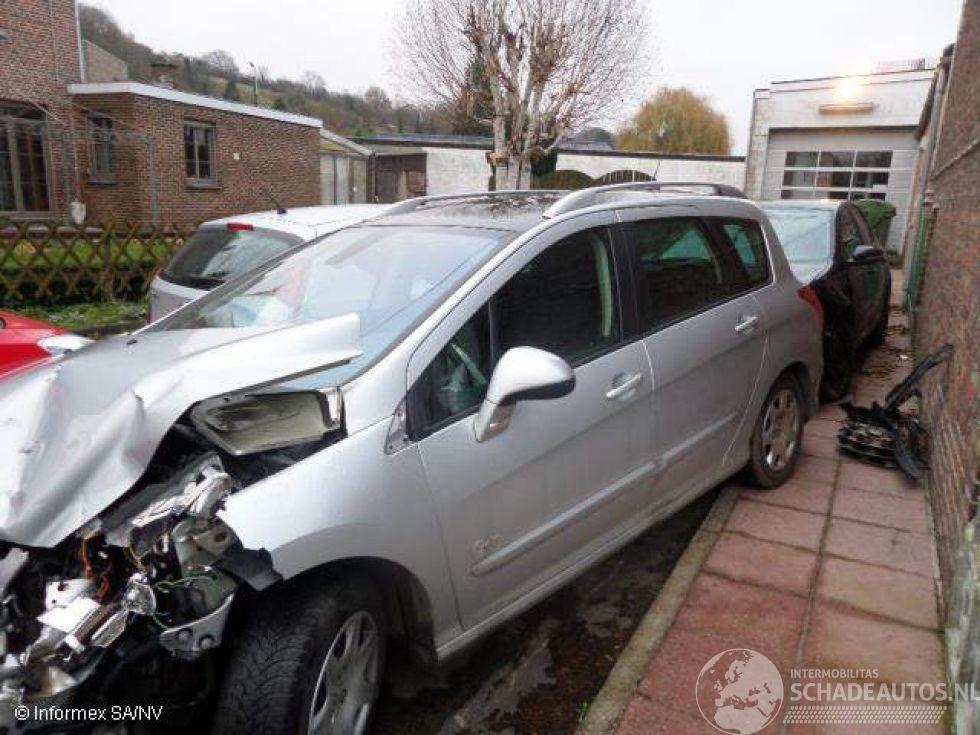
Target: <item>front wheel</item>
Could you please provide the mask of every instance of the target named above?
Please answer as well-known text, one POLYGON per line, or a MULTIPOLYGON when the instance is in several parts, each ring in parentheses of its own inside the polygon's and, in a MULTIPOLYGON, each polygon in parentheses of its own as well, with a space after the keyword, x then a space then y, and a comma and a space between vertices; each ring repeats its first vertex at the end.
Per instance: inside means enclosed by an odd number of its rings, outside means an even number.
POLYGON ((382 599, 375 585, 367 579, 355 578, 331 582, 316 578, 285 588, 281 592, 259 600, 235 640, 215 714, 214 732, 226 735, 262 732, 274 735, 362 735, 367 731, 379 689, 384 660, 387 630, 382 599))
POLYGON ((803 396, 797 380, 785 373, 778 378, 767 396, 754 427, 750 443, 750 460, 747 468, 754 483, 764 488, 776 487, 786 481, 793 473, 801 449, 803 424, 803 396))

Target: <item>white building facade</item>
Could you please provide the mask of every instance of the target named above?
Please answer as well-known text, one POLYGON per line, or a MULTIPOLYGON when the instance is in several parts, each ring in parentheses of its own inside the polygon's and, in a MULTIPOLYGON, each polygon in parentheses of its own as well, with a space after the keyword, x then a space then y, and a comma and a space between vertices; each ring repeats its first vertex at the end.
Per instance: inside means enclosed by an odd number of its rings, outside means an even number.
MULTIPOLYGON (((641 181, 645 177, 654 177, 659 181, 694 181, 742 186, 745 173, 745 158, 741 156, 694 154, 674 154, 593 148, 568 148, 560 148, 555 170, 560 174, 566 172, 581 174, 595 180, 607 177, 614 181, 630 181, 633 174, 641 181)), ((375 151, 376 160, 399 155, 413 156, 422 161, 425 195, 438 195, 485 191, 490 188, 492 171, 486 157, 492 146, 489 139, 454 140, 454 136, 392 134, 360 137, 354 139, 360 144, 375 151)))
POLYGON ((923 59, 894 65, 868 75, 773 82, 769 88, 755 90, 743 189, 754 199, 884 199, 897 208, 885 247, 900 253, 909 210, 914 170, 919 147, 915 133, 932 80, 934 63, 923 59))

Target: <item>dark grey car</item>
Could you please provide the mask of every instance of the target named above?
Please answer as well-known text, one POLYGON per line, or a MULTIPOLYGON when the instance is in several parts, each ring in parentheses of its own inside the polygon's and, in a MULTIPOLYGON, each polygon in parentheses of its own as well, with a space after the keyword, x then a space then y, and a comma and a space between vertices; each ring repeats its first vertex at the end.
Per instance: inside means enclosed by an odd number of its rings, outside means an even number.
POLYGON ((891 283, 890 271, 884 250, 880 247, 859 208, 847 201, 792 201, 760 202, 761 209, 766 212, 782 244, 791 268, 800 281, 811 286, 824 307, 824 374, 820 393, 825 400, 837 400, 848 393, 861 347, 881 344, 884 340, 888 321, 891 283))

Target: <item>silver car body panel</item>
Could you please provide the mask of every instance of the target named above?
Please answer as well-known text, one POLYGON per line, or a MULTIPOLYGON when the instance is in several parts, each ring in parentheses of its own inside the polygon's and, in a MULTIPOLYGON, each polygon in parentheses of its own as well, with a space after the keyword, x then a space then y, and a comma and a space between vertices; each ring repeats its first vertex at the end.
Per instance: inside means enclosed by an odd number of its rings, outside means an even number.
POLYGON ((0 490, 0 538, 29 546, 53 546, 124 494, 142 475, 162 438, 184 411, 203 398, 264 385, 352 359, 361 353, 359 318, 354 314, 277 330, 213 329, 123 335, 98 342, 29 371, 0 382, 0 452, 7 456, 0 463, 5 469, 0 490))
MULTIPOLYGON (((372 366, 342 386, 347 437, 228 497, 220 516, 248 549, 264 549, 284 579, 336 560, 367 557, 396 563, 417 581, 430 609, 436 653, 443 658, 537 601, 737 469, 748 456, 748 435, 770 384, 790 365, 803 364, 815 389, 821 370, 820 336, 813 310, 796 294, 798 287, 765 216, 747 200, 695 197, 660 197, 632 205, 609 203, 545 220, 503 247, 372 366), (773 281, 745 296, 720 319, 708 312, 696 331, 707 342, 683 359, 669 353, 691 350, 691 333, 684 328, 629 342, 575 369, 576 390, 561 399, 517 403, 507 430, 485 442, 475 442, 472 414, 432 435, 386 453, 386 440, 407 392, 448 340, 496 290, 545 247, 582 229, 674 212, 757 218, 769 244, 773 281), (685 431, 672 438, 670 427, 697 386, 683 384, 685 365, 701 371, 701 379, 731 383, 723 365, 711 363, 710 342, 716 338, 745 355, 738 374, 748 383, 719 409, 684 420, 685 431), (670 488, 666 477, 694 452, 707 464, 695 479, 670 488), (759 313, 758 333, 739 341, 729 334, 741 309, 759 313), (640 374, 634 390, 607 398, 610 388, 640 374), (669 411, 657 406, 674 389, 669 411)), ((36 545, 51 544, 85 523, 138 479, 164 432, 193 401, 341 361, 357 354, 356 325, 343 318, 205 347, 206 334, 180 332, 136 335, 146 342, 137 361, 126 355, 126 338, 112 339, 0 387, 0 448, 17 468, 15 485, 0 498, 0 523, 8 539, 36 545), (97 386, 95 397, 58 395, 63 386, 86 392, 97 386), (19 448, 28 447, 37 456, 19 457, 19 448), (30 425, 18 416, 38 417, 30 425)))

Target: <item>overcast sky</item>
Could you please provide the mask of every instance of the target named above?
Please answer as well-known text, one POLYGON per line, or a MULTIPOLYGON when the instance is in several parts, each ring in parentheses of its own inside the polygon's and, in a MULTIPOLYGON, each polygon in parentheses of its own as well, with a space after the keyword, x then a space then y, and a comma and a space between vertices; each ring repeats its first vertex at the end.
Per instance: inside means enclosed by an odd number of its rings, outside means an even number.
MULTIPOLYGON (((658 56, 654 84, 685 85, 708 97, 729 119, 734 153, 744 153, 751 108, 751 91, 775 80, 846 74, 871 69, 880 61, 939 56, 942 48, 955 39, 962 0, 652 0, 648 0, 653 30, 651 42, 658 56)), ((299 77, 306 69, 321 73, 331 90, 362 91, 374 83, 393 91, 388 46, 392 20, 404 0, 109 0, 87 0, 108 11, 140 41, 156 49, 198 54, 215 49, 229 50, 243 68, 248 60, 269 68, 273 76, 299 77)))

